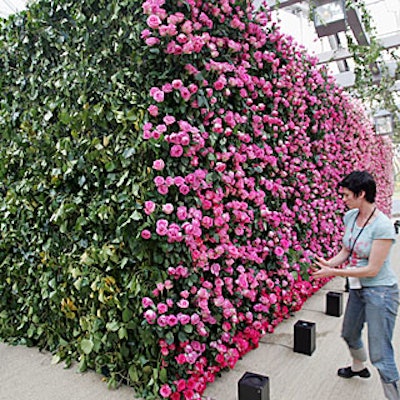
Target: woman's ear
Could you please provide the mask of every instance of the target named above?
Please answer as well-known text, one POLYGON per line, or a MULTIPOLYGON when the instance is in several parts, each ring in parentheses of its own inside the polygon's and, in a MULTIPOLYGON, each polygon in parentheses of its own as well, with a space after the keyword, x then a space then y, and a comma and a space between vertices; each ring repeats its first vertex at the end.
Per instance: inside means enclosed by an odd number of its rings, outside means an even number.
POLYGON ((360 198, 364 198, 365 200, 366 194, 366 193, 363 189, 358 195, 357 197, 360 198))

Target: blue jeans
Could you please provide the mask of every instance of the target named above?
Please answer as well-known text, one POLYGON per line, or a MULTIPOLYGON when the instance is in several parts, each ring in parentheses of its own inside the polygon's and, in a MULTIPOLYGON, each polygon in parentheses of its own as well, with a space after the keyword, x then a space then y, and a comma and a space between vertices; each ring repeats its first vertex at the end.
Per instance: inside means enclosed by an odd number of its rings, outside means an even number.
POLYGON ((392 339, 399 302, 399 290, 397 285, 389 286, 365 287, 361 289, 350 289, 350 291, 343 322, 342 332, 342 336, 348 345, 353 358, 357 358, 361 361, 366 361, 357 356, 363 353, 364 345, 361 337, 364 324, 366 321, 368 328, 368 340, 370 361, 378 370, 383 383, 392 383, 399 380, 399 374, 394 357, 394 353, 392 345, 392 339))

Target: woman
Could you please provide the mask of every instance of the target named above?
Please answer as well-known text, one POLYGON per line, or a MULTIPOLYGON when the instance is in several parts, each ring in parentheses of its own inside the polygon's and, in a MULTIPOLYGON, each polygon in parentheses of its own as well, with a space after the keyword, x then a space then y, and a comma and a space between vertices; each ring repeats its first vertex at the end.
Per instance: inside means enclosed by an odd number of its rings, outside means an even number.
POLYGON ((351 378, 357 376, 364 378, 370 377, 370 373, 364 364, 367 359, 367 355, 361 338, 364 321, 368 327, 368 342, 370 361, 378 369, 386 398, 391 400, 400 399, 400 389, 399 374, 394 357, 394 353, 391 341, 399 302, 399 294, 396 277, 390 266, 390 251, 394 242, 395 234, 393 225, 388 217, 375 207, 376 185, 373 176, 365 171, 354 171, 343 179, 339 184, 345 205, 350 209, 344 216, 345 231, 342 248, 338 254, 328 260, 317 256, 315 263, 319 268, 312 274, 318 278, 333 276, 340 276, 349 278, 349 296, 343 322, 342 335, 348 346, 353 360, 352 365, 338 370, 338 376, 345 378, 351 378), (338 267, 347 262, 348 266, 344 269, 338 267))

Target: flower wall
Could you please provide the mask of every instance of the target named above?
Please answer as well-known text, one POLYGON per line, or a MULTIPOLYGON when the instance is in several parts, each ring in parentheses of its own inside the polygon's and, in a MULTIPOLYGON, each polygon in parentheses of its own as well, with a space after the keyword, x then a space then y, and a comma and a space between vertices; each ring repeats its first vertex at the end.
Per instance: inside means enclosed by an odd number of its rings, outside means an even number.
POLYGON ((369 169, 379 184, 378 206, 389 214, 392 189, 391 142, 375 135, 363 108, 335 85, 334 79, 272 21, 266 10, 254 11, 249 0, 121 1, 86 1, 52 0, 33 4, 29 11, 2 23, 0 63, 5 72, 0 79, 1 177, 6 186, 1 205, 3 212, 0 221, 2 229, 0 283, 0 338, 53 350, 55 360, 79 360, 80 371, 90 367, 108 376, 110 384, 129 382, 143 398, 197 399, 222 369, 233 368, 239 358, 258 345, 260 338, 302 307, 305 300, 327 282, 310 277, 310 255, 317 254, 329 257, 341 244, 343 206, 336 185, 352 169, 369 169))

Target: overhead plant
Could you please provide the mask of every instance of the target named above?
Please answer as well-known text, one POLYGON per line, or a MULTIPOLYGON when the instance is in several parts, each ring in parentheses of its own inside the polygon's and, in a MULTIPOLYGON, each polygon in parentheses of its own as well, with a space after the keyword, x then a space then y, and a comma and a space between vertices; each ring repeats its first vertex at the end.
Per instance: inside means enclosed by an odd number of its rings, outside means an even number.
POLYGON ((88 0, 48 0, 32 4, 28 10, 0 22, 0 175, 4 188, 0 203, 0 339, 51 350, 55 360, 78 361, 80 370, 94 369, 108 377, 110 386, 125 381, 144 399, 197 399, 222 370, 234 367, 239 358, 258 345, 260 338, 302 307, 305 300, 327 282, 310 277, 310 254, 329 255, 340 246, 344 207, 336 188, 340 179, 353 169, 369 169, 378 180, 379 206, 389 214, 392 186, 391 143, 373 134, 373 129, 361 106, 335 85, 333 78, 273 23, 267 10, 254 11, 250 0, 184 0, 180 1, 88 0))
POLYGON ((368 108, 374 112, 380 109, 385 109, 391 112, 397 126, 399 123, 398 117, 399 113, 398 102, 394 88, 397 79, 396 74, 392 74, 389 70, 386 64, 387 60, 395 61, 397 64, 396 71, 400 71, 399 64, 399 59, 395 49, 385 49, 377 37, 378 33, 374 24, 374 20, 367 8, 364 0, 359 0, 355 1, 346 1, 346 9, 355 8, 359 10, 360 18, 369 42, 369 45, 360 45, 349 32, 346 36, 349 50, 353 56, 355 67, 355 86, 349 89, 353 95, 361 99, 368 108))

